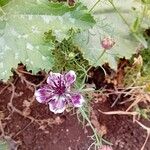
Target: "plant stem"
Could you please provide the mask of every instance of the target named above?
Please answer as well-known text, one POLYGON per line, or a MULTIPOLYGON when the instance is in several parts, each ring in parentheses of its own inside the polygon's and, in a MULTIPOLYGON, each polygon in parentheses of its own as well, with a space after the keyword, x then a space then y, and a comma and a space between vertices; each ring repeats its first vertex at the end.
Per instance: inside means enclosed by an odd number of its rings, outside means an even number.
POLYGON ((100 1, 101 0, 97 0, 97 1, 92 7, 89 11, 90 12, 93 10, 100 1))
POLYGON ((122 19, 124 22, 129 28, 130 30, 130 26, 126 20, 119 11, 114 4, 112 0, 108 0, 114 9, 122 19))
POLYGON ((106 51, 105 48, 103 51, 94 64, 88 68, 87 72, 87 74, 89 70, 99 61, 106 51))
POLYGON ((98 134, 96 133, 95 129, 92 124, 85 112, 81 107, 80 110, 80 111, 83 117, 86 119, 90 126, 93 132, 96 139, 96 144, 102 144, 100 139, 99 138, 98 134))
POLYGON ((0 7, 0 11, 4 14, 2 15, 6 15, 7 14, 3 11, 2 7, 0 7))
POLYGON ((141 17, 141 18, 140 22, 141 20, 140 25, 141 25, 143 21, 143 19, 145 15, 146 9, 147 11, 147 6, 145 4, 143 10, 141 17))
MULTIPOLYGON (((102 56, 103 56, 106 51, 105 49, 104 49, 100 56, 98 58, 96 62, 91 66, 89 67, 85 73, 85 77, 84 77, 82 85, 83 83, 84 85, 87 75, 88 77, 88 73, 91 68, 97 63, 97 61, 99 61, 102 56)), ((80 89, 82 89, 81 87, 80 89)), ((103 68, 102 67, 102 69, 103 69, 103 68)), ((104 71, 105 73, 105 70, 104 71)))
POLYGON ((82 69, 85 74, 86 74, 86 71, 84 67, 82 66, 74 59, 73 61, 75 62, 77 66, 78 66, 82 69))

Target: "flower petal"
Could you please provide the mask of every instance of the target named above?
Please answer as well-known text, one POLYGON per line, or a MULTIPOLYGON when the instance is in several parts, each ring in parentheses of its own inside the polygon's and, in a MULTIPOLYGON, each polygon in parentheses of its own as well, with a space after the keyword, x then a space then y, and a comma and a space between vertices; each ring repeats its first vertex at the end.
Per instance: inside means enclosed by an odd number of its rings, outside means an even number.
POLYGON ((60 79, 62 75, 59 73, 52 73, 52 71, 47 79, 47 83, 52 87, 56 87, 59 83, 60 79))
POLYGON ((49 103, 49 107, 50 111, 54 112, 55 114, 64 112, 65 108, 66 108, 65 104, 66 104, 65 98, 63 97, 56 97, 56 98, 50 101, 49 103))
POLYGON ((35 94, 36 100, 40 103, 45 103, 49 102, 52 97, 53 97, 53 91, 50 90, 48 86, 45 86, 35 91, 34 96, 35 94))
POLYGON ((65 78, 67 86, 68 86, 72 85, 75 81, 76 79, 76 75, 74 71, 72 70, 69 71, 69 72, 65 74, 65 78))
POLYGON ((74 94, 71 95, 71 100, 74 106, 77 107, 82 107, 84 102, 85 102, 85 101, 82 95, 78 93, 74 94))

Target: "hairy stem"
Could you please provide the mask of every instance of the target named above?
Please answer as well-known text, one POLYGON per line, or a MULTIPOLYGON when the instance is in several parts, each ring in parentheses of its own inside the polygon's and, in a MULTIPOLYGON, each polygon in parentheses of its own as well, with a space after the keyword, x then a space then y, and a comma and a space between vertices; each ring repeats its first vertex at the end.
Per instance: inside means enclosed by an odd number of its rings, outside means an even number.
POLYGON ((93 10, 100 1, 101 0, 97 0, 97 1, 92 7, 89 11, 89 12, 93 11, 93 10))
POLYGON ((85 112, 81 107, 80 110, 80 111, 82 115, 86 120, 89 124, 94 134, 94 136, 96 140, 96 144, 101 145, 102 143, 102 142, 99 137, 96 131, 88 117, 85 112))
POLYGON ((124 22, 129 28, 130 30, 130 26, 126 20, 117 8, 114 4, 112 0, 108 0, 114 9, 122 19, 124 22))
POLYGON ((6 14, 3 10, 1 6, 0 8, 0 13, 1 11, 3 15, 7 15, 6 14))
POLYGON ((106 51, 105 48, 98 58, 94 64, 88 68, 87 72, 87 74, 89 70, 99 61, 106 51))

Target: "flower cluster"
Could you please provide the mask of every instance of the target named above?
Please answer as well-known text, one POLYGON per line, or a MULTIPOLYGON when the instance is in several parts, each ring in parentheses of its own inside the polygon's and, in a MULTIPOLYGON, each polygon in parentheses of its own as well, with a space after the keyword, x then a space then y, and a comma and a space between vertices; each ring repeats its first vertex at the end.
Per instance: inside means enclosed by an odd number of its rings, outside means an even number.
POLYGON ((47 84, 35 91, 35 96, 37 101, 40 103, 48 104, 49 106, 50 111, 54 112, 55 114, 60 113, 61 113, 65 110, 67 105, 71 105, 75 107, 80 107, 83 105, 84 101, 84 99, 82 95, 77 92, 71 92, 71 87, 74 83, 76 79, 76 75, 74 71, 73 72, 72 70, 65 74, 56 73, 52 73, 52 71, 47 79, 47 84))

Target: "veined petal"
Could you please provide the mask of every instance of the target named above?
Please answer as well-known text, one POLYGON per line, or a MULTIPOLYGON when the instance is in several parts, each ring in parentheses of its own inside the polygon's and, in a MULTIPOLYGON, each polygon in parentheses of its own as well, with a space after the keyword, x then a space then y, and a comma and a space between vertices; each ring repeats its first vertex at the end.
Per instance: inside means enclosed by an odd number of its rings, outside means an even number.
POLYGON ((68 86, 72 85, 75 81, 76 79, 76 75, 74 71, 72 70, 69 71, 69 72, 65 74, 65 78, 67 86, 68 86))
POLYGON ((50 101, 51 97, 53 97, 53 91, 50 90, 48 86, 45 86, 35 91, 34 96, 35 94, 36 100, 40 103, 46 103, 50 101))
POLYGON ((65 112, 64 111, 66 107, 65 104, 66 106, 66 102, 64 97, 57 97, 57 98, 50 101, 49 103, 49 107, 50 111, 51 111, 56 114, 59 113, 65 112))
POLYGON ((56 87, 59 83, 60 79, 62 75, 59 73, 52 73, 52 71, 47 79, 47 83, 52 87, 56 87))
POLYGON ((82 95, 78 93, 74 94, 72 94, 71 97, 72 104, 76 107, 82 107, 84 102, 85 102, 85 101, 82 95))

